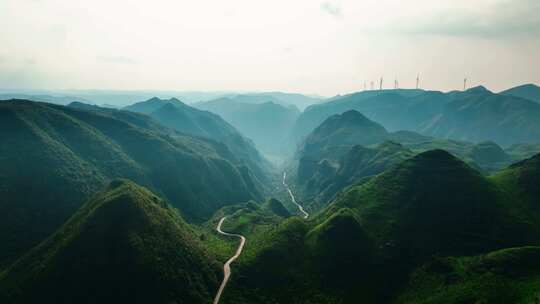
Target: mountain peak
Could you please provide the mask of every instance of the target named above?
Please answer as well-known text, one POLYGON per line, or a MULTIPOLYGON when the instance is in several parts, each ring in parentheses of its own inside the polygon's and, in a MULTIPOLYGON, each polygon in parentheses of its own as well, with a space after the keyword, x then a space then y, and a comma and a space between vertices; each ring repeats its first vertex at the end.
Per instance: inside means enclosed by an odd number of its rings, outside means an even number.
POLYGON ((11 298, 9 303, 31 303, 41 301, 47 303, 63 302, 70 303, 79 302, 81 295, 86 295, 85 302, 127 302, 169 303, 174 302, 205 303, 210 301, 209 296, 217 286, 218 265, 204 250, 196 237, 182 219, 163 201, 146 189, 128 180, 115 180, 101 193, 88 202, 58 231, 15 263, 0 280, 8 290, 6 294, 11 298), (16 286, 16 290, 10 290, 11 286, 16 286), (156 285, 154 279, 161 283, 156 285))
POLYGON ((456 161, 461 162, 458 159, 448 152, 444 150, 440 149, 433 149, 435 150, 430 150, 419 154, 414 157, 413 156, 413 160, 418 161, 456 161))
POLYGON ((467 90, 466 91, 466 92, 471 93, 492 93, 487 88, 481 85, 478 86, 474 87, 473 87, 467 90))

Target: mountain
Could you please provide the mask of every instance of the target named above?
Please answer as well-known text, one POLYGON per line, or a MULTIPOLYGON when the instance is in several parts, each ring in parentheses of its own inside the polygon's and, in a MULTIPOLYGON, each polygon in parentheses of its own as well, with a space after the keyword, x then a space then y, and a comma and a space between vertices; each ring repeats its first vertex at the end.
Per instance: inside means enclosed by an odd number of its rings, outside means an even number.
POLYGON ((31 100, 41 102, 45 102, 63 105, 67 105, 68 104, 76 101, 81 103, 83 102, 88 104, 92 104, 92 102, 84 98, 76 96, 49 95, 46 93, 52 93, 50 92, 35 93, 29 92, 4 92, 0 91, 0 101, 3 100, 20 99, 31 100))
POLYGON ((431 120, 420 125, 418 132, 436 137, 447 138, 476 142, 489 140, 504 146, 508 146, 517 143, 527 143, 540 141, 540 122, 537 118, 540 114, 540 104, 524 99, 495 94, 485 90, 477 90, 471 89, 447 104, 443 112, 431 120))
POLYGON ((300 149, 303 155, 324 154, 331 152, 324 149, 326 148, 343 147, 341 146, 349 147, 353 145, 362 145, 366 146, 380 143, 387 138, 388 133, 384 127, 377 123, 370 120, 360 113, 354 110, 350 110, 340 115, 335 115, 328 118, 307 137, 300 149))
POLYGON ((512 160, 517 161, 526 159, 540 153, 540 143, 532 143, 528 144, 520 144, 512 145, 512 146, 505 149, 505 152, 511 156, 512 160))
POLYGON ((436 258, 422 266, 412 274, 410 282, 406 289, 395 302, 399 304, 412 303, 420 304, 437 303, 507 303, 526 304, 538 302, 540 279, 538 275, 540 271, 540 247, 534 246, 527 246, 500 250, 477 256, 469 257, 458 257, 436 258))
POLYGON ((496 202, 499 200, 497 188, 479 173, 447 152, 440 150, 432 150, 418 155, 405 161, 363 185, 351 188, 331 209, 348 207, 357 210, 358 216, 362 218, 363 227, 371 232, 381 247, 390 242, 390 248, 401 254, 401 258, 421 259, 433 254, 446 255, 463 255, 479 253, 486 250, 512 246, 514 242, 518 242, 519 238, 506 237, 507 231, 502 229, 506 214, 496 202))
POLYGON ((0 299, 2 303, 172 303, 209 303, 219 283, 221 272, 219 265, 205 250, 188 226, 169 205, 146 189, 126 180, 116 180, 109 185, 106 190, 96 195, 84 205, 57 231, 46 240, 17 261, 0 276, 0 299))
POLYGON ((239 95, 234 97, 226 97, 206 102, 194 104, 197 108, 209 111, 219 115, 231 124, 243 134, 254 141, 256 147, 268 155, 283 155, 288 149, 287 142, 284 141, 285 137, 293 126, 297 118, 300 114, 299 110, 294 106, 286 106, 279 104, 277 100, 270 96, 256 96, 262 100, 271 100, 259 103, 252 100, 250 96, 239 95))
POLYGON ((130 111, 145 114, 146 114, 165 126, 183 133, 211 139, 225 144, 237 158, 242 159, 255 176, 264 184, 268 182, 268 172, 271 166, 259 153, 251 141, 243 136, 232 126, 217 115, 209 112, 200 110, 187 105, 175 98, 164 100, 155 97, 146 101, 136 103, 123 109, 130 111))
MULTIPOLYGON (((471 303, 493 298, 489 293, 497 294, 503 284, 483 285, 481 283, 511 282, 510 288, 527 296, 538 292, 538 277, 534 270, 537 263, 529 264, 536 258, 537 252, 524 246, 540 245, 539 222, 522 216, 528 213, 537 213, 537 206, 518 204, 522 197, 513 197, 506 188, 508 180, 514 181, 515 174, 508 174, 508 179, 485 177, 457 158, 442 150, 431 150, 406 159, 373 178, 350 187, 337 197, 329 207, 316 214, 308 221, 295 217, 287 219, 275 227, 250 239, 252 246, 247 248, 237 267, 238 274, 231 283, 235 291, 228 294, 226 303, 258 302, 263 303, 393 303, 398 299, 403 299, 400 303, 440 303, 434 299, 440 299, 441 303, 460 303, 458 298, 444 298, 454 293, 479 294, 471 303), (431 268, 438 273, 417 274, 436 257, 452 261, 451 265, 431 268), (518 279, 509 280, 509 275, 515 275, 526 277, 525 285, 518 279), (527 286, 528 290, 522 290, 519 286, 527 286), (480 263, 469 263, 480 259, 480 263)), ((533 159, 508 169, 526 174, 523 181, 536 177, 537 160, 533 159)), ((523 184, 524 188, 534 192, 532 179, 530 184, 523 184)), ((519 299, 508 294, 504 299, 519 299)))
MULTIPOLYGON (((307 107, 314 104, 320 103, 323 99, 323 98, 294 93, 274 92, 261 92, 259 93, 229 94, 229 95, 222 96, 214 100, 218 100, 224 98, 237 102, 242 103, 259 104, 271 102, 281 105, 288 108, 291 107, 300 109, 301 112, 307 107)), ((214 101, 212 100, 206 100, 209 101, 214 101)))
MULTIPOLYGON (((292 132, 294 138, 297 142, 301 142, 304 138, 326 119, 331 116, 336 114, 340 114, 349 110, 355 110, 363 114, 370 119, 382 123, 387 129, 402 130, 407 130, 407 128, 403 128, 401 121, 411 119, 418 119, 418 117, 405 117, 414 113, 416 111, 411 110, 396 112, 395 108, 415 108, 412 99, 421 96, 429 96, 433 95, 440 97, 444 95, 433 92, 426 92, 419 90, 383 90, 381 91, 368 91, 345 95, 332 98, 323 103, 313 105, 305 109, 298 119, 292 132)), ((429 112, 424 116, 430 117, 432 112, 437 112, 440 106, 439 103, 429 102, 432 107, 437 107, 434 111, 427 107, 417 106, 425 112, 429 112)))
POLYGON ((392 90, 370 91, 335 97, 324 103, 308 107, 299 117, 292 133, 297 142, 301 142, 307 135, 328 117, 350 110, 357 110, 370 119, 378 122, 390 131, 414 131, 424 135, 440 138, 475 142, 492 141, 503 146, 508 146, 513 144, 540 142, 540 122, 537 118, 540 113, 540 104, 520 98, 493 93, 482 87, 476 87, 463 92, 453 92, 445 93, 433 91, 411 90, 392 90))
POLYGON ((416 152, 423 152, 435 149, 441 149, 451 153, 464 161, 470 165, 486 173, 493 173, 511 164, 513 158, 514 159, 521 160, 525 158, 518 155, 512 155, 493 142, 488 141, 475 144, 469 142, 445 139, 433 139, 421 142, 406 144, 407 147, 416 152))
MULTIPOLYGON (((373 148, 369 148, 358 145, 354 146, 333 165, 329 164, 329 160, 325 159, 319 162, 316 166, 316 171, 304 180, 299 179, 297 191, 303 202, 312 210, 319 210, 325 206, 341 191, 347 187, 355 184, 381 173, 395 165, 415 155, 413 151, 398 143, 387 141, 373 148)), ((299 176, 306 174, 299 171, 299 176)))
POLYGON ((370 120, 360 113, 354 110, 350 110, 340 115, 334 115, 330 117, 306 137, 304 143, 300 146, 295 159, 289 169, 290 176, 294 178, 298 197, 313 210, 317 210, 326 205, 339 191, 365 178, 379 174, 395 164, 420 153, 436 149, 443 149, 485 173, 492 173, 510 164, 512 159, 501 147, 492 142, 483 142, 476 144, 466 142, 432 138, 408 131, 389 132, 379 124, 370 120))
POLYGON ((534 84, 525 84, 527 85, 523 85, 512 88, 499 93, 499 94, 523 98, 526 99, 540 103, 540 87, 534 84))
POLYGON ((220 208, 228 204, 262 198, 262 187, 247 166, 222 143, 178 133, 162 126, 147 116, 126 111, 106 109, 87 111, 63 106, 19 100, 0 102, 0 169, 0 213, 0 265, 11 261, 59 228, 84 202, 111 180, 119 177, 130 179, 153 190, 180 210, 183 216, 190 221, 204 221, 220 208))
MULTIPOLYGON (((313 205, 319 205, 341 189, 335 185, 337 172, 341 169, 343 173, 343 165, 350 163, 345 159, 352 149, 359 150, 363 146, 375 145, 384 142, 390 136, 384 127, 368 119, 359 112, 352 110, 339 115, 331 116, 326 120, 310 134, 299 148, 296 155, 297 164, 293 166, 295 178, 302 201, 313 201, 313 205), (325 199, 316 199, 317 195, 327 192, 321 196, 325 199), (326 192, 327 186, 335 190, 326 192)), ((375 149, 364 148, 376 154, 375 149)), ((351 168, 345 170, 352 171, 351 168)), ((349 155, 348 159, 353 157, 349 155)))
POLYGON ((540 182, 540 153, 530 158, 519 162, 512 165, 493 176, 494 181, 499 184, 504 191, 506 195, 507 204, 513 204, 520 207, 520 213, 522 218, 529 219, 528 222, 537 225, 540 221, 540 208, 538 207, 540 202, 540 190, 538 186, 540 182))

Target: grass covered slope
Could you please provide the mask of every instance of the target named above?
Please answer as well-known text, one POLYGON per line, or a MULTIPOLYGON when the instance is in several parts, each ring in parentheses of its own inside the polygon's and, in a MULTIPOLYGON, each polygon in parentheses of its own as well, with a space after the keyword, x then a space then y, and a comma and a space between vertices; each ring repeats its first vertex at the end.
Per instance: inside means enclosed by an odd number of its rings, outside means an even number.
POLYGON ((218 263, 206 253, 190 229, 173 209, 149 191, 127 180, 117 180, 87 203, 58 231, 19 260, 0 276, 0 298, 2 303, 210 303, 219 282, 220 270, 218 263))
POLYGON ((125 111, 103 109, 90 111, 27 101, 7 101, 0 104, 0 197, 0 265, 10 261, 36 244, 58 228, 93 194, 106 185, 109 180, 116 178, 127 178, 147 187, 166 198, 189 220, 205 220, 221 207, 229 203, 260 198, 257 183, 250 170, 223 144, 174 132, 161 126, 146 116, 125 111))

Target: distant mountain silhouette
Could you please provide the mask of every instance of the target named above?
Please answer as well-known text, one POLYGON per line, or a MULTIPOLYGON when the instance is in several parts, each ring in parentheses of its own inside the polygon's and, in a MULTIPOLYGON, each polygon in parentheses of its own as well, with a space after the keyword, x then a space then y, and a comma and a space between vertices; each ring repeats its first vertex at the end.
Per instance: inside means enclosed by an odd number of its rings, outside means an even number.
POLYGON ((235 155, 239 159, 243 161, 260 181, 262 185, 266 184, 269 178, 268 174, 271 166, 257 150, 252 142, 247 138, 243 136, 230 124, 223 120, 220 116, 207 111, 200 110, 185 104, 176 98, 165 100, 154 97, 146 101, 136 103, 125 108, 125 110, 146 114, 165 126, 186 134, 203 137, 224 143, 235 155))
POLYGON ((367 117, 381 124, 390 131, 397 131, 404 130, 413 131, 429 136, 474 142, 493 141, 500 145, 505 146, 522 143, 540 142, 540 104, 532 101, 510 96, 493 93, 482 87, 476 87, 463 92, 457 91, 446 93, 434 91, 410 90, 389 90, 361 92, 333 98, 324 103, 309 107, 299 117, 293 131, 293 137, 299 142, 323 121, 330 116, 353 109, 359 111, 367 117))
POLYGON ((517 97, 519 97, 540 103, 540 87, 534 84, 527 84, 519 86, 500 92, 500 94, 505 95, 517 97))

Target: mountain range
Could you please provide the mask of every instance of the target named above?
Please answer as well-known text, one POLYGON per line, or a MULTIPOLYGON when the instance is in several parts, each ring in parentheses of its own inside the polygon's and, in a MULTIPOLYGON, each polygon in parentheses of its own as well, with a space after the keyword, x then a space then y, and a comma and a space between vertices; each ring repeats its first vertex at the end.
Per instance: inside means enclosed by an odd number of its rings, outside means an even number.
POLYGON ((324 206, 340 191, 346 187, 369 177, 379 174, 397 163, 422 152, 437 149, 444 149, 486 174, 495 172, 511 164, 512 160, 528 158, 530 155, 521 155, 515 150, 504 151, 500 146, 492 142, 483 142, 476 144, 468 142, 433 138, 409 131, 388 132, 383 126, 369 119, 354 109, 349 111, 331 116, 306 137, 304 141, 300 146, 289 168, 290 175, 296 178, 296 189, 302 201, 306 201, 312 210, 316 210, 324 206))
POLYGON ((540 105, 536 102, 518 97, 498 94, 489 91, 483 87, 477 87, 465 91, 444 93, 436 91, 412 90, 394 90, 366 91, 333 98, 324 103, 310 106, 300 115, 292 132, 292 136, 297 142, 301 142, 309 133, 327 118, 333 115, 342 113, 348 110, 357 110, 370 119, 381 124, 390 131, 414 131, 423 135, 446 139, 461 140, 474 142, 491 141, 505 147, 514 144, 531 143, 540 142, 540 122, 537 118, 540 114, 540 105))
POLYGON ((526 99, 540 103, 540 87, 534 84, 527 84, 519 86, 504 91, 499 94, 510 96, 519 97, 525 99, 526 99))
POLYGON ((148 115, 164 126, 186 134, 205 138, 226 144, 232 153, 238 158, 244 161, 258 179, 262 181, 261 186, 268 182, 268 177, 267 173, 271 166, 255 147, 252 141, 241 134, 237 130, 218 115, 212 113, 207 111, 203 111, 187 105, 175 98, 165 100, 155 97, 146 101, 136 103, 124 108, 125 110, 144 114, 148 115))
POLYGON ((530 202, 539 202, 538 190, 530 186, 539 177, 538 156, 513 166, 492 177, 486 178, 463 162, 443 150, 431 150, 405 160, 369 181, 350 187, 327 208, 307 222, 296 218, 288 219, 269 231, 252 237, 253 245, 241 260, 228 303, 289 303, 440 303, 433 299, 440 299, 441 303, 500 303, 498 296, 505 303, 527 303, 538 295, 537 263, 531 263, 538 254, 538 249, 526 246, 540 242, 538 211, 530 202), (508 286, 504 283, 513 283, 504 290, 496 290, 497 286, 508 286), (527 202, 520 202, 520 198, 528 198, 527 202), (513 273, 514 277, 507 276, 504 272, 513 273), (452 296, 445 300, 444 295, 452 296))
POLYGON ((0 102, 0 168, 0 198, 0 209, 2 216, 0 223, 0 265, 10 261, 45 238, 57 229, 89 198, 114 178, 127 178, 151 189, 168 200, 190 221, 201 221, 207 219, 218 209, 227 204, 262 198, 264 188, 243 160, 238 157, 223 143, 180 133, 166 128, 147 116, 126 111, 106 109, 88 110, 22 100, 0 102))
POLYGON ((251 93, 214 96, 211 101, 189 105, 173 97, 147 99, 119 109, 100 107, 84 100, 62 105, 19 99, 0 101, 0 303, 211 303, 217 293, 220 304, 277 303, 403 304, 538 303, 540 294, 540 141, 537 137, 539 105, 534 99, 535 87, 528 85, 496 94, 480 86, 466 91, 441 92, 418 90, 363 91, 318 102, 317 98, 278 93, 251 93), (280 158, 284 163, 267 161, 266 157, 280 158), (302 102, 313 104, 300 113, 302 102))
POLYGON ((243 134, 249 138, 252 139, 258 149, 268 155, 284 155, 289 147, 285 136, 291 129, 301 112, 296 107, 291 105, 287 106, 282 105, 274 98, 270 96, 259 96, 261 103, 256 102, 249 96, 240 95, 233 98, 226 97, 206 102, 194 104, 194 106, 200 109, 209 111, 218 114, 231 124, 243 134), (269 100, 265 102, 261 101, 269 100))

